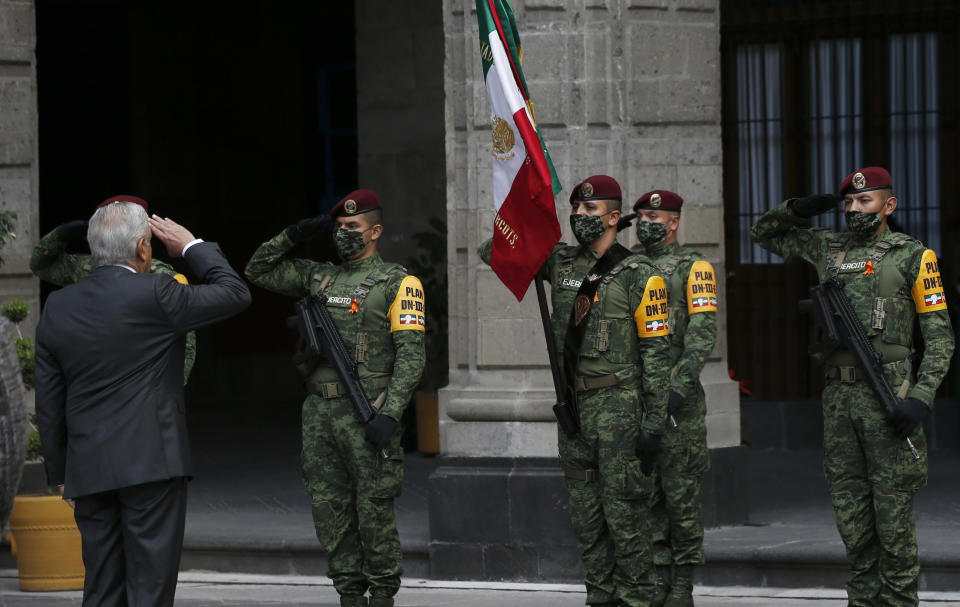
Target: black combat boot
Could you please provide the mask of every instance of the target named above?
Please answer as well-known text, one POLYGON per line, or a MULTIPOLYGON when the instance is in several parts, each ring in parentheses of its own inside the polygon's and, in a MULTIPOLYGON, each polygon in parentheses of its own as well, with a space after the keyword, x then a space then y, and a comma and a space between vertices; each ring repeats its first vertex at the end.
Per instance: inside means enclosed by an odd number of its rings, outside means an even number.
POLYGON ((672 587, 669 595, 663 607, 694 607, 694 602, 692 597, 694 565, 679 565, 675 567, 672 587))
POLYGON ((656 592, 651 603, 651 607, 663 607, 668 597, 671 586, 671 565, 656 565, 656 592))
POLYGON ((340 607, 367 607, 368 605, 367 597, 363 595, 340 595, 340 607))
POLYGON ((369 607, 394 607, 394 601, 393 597, 375 596, 371 596, 369 602, 369 607))

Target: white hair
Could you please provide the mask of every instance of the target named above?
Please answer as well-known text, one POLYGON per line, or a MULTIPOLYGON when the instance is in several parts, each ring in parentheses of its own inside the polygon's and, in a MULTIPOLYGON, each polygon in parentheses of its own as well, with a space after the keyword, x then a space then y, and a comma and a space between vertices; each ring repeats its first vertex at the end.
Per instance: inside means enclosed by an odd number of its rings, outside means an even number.
POLYGON ((137 245, 141 238, 148 240, 149 230, 147 213, 140 205, 129 202, 116 202, 97 209, 89 221, 87 238, 96 266, 128 264, 136 260, 137 245))

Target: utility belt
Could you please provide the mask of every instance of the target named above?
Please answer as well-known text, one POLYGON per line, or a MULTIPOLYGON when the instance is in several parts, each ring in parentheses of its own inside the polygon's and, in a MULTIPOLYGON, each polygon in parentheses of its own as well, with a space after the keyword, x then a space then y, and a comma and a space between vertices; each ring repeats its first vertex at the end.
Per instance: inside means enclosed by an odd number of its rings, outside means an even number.
POLYGON ((583 481, 586 482, 593 482, 599 480, 599 470, 595 469, 578 469, 563 465, 562 466, 565 477, 570 479, 583 481))
POLYGON ((635 367, 629 367, 612 374, 597 376, 577 376, 575 379, 575 390, 579 393, 597 389, 614 387, 629 380, 635 379, 637 375, 635 367))
MULTIPOLYGON (((868 377, 865 371, 859 366, 826 366, 824 369, 824 377, 827 383, 837 383, 852 384, 861 381, 867 381, 868 377)), ((892 386, 897 392, 897 397, 904 399, 910 386, 910 370, 909 359, 902 360, 887 362, 882 365, 886 369, 893 367, 892 371, 901 372, 906 376, 903 382, 900 386, 892 386)))
MULTIPOLYGON (((306 387, 308 392, 325 399, 330 399, 344 397, 349 397, 349 393, 343 384, 336 381, 332 382, 306 381, 306 387)), ((378 390, 384 389, 390 384, 391 376, 382 376, 366 380, 361 380, 361 386, 366 387, 372 385, 378 390)))

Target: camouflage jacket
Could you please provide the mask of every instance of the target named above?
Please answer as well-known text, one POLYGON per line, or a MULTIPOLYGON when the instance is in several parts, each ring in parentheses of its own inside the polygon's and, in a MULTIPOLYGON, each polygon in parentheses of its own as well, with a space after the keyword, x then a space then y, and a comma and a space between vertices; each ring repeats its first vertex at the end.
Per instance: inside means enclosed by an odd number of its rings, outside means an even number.
MULTIPOLYGON (((653 265, 667 281, 670 307, 669 326, 671 337, 671 359, 673 366, 670 389, 677 392, 686 399, 694 396, 701 372, 709 355, 715 346, 717 334, 716 321, 718 306, 718 296, 714 268, 698 252, 675 242, 645 253, 653 265)), ((638 253, 644 253, 642 246, 636 245, 633 250, 638 253)))
MULTIPOLYGON (((844 289, 866 332, 887 363, 906 359, 914 345, 913 322, 918 321, 925 347, 916 375, 916 382, 906 394, 930 405, 948 369, 954 346, 954 337, 945 302, 942 283, 935 253, 908 236, 885 229, 881 233, 861 239, 848 232, 836 233, 820 228, 812 228, 810 220, 795 215, 786 201, 763 215, 751 229, 751 236, 758 245, 788 260, 802 259, 815 266, 820 282, 835 276, 844 281, 844 289)), ((852 354, 842 349, 833 353, 826 362, 830 365, 853 365, 852 354)))
MULTIPOLYGON (((636 371, 641 375, 643 415, 639 426, 648 432, 661 433, 665 427, 670 367, 669 332, 666 325, 668 308, 665 283, 644 256, 632 255, 622 261, 605 276, 597 291, 579 355, 578 375, 587 378, 636 371)), ((558 244, 540 271, 551 284, 552 311, 551 316, 558 353, 562 357, 565 337, 576 296, 584 277, 601 257, 587 247, 558 244)), ((487 240, 478 247, 481 258, 489 264, 492 241, 487 240)))
MULTIPOLYGON (((40 279, 60 287, 75 283, 96 269, 91 255, 73 254, 66 253, 67 242, 59 238, 58 230, 55 229, 42 237, 33 250, 30 261, 30 270, 40 279)), ((187 383, 196 359, 196 331, 191 331, 186 334, 184 368, 184 386, 187 383)), ((151 268, 151 272, 173 276, 180 282, 186 284, 186 277, 164 262, 154 259, 151 268)))
MULTIPOLYGON (((399 421, 422 375, 425 363, 425 300, 421 283, 401 266, 384 262, 378 253, 368 258, 338 265, 288 257, 288 252, 294 245, 284 231, 256 249, 246 267, 245 274, 253 284, 276 293, 297 297, 324 292, 328 297, 327 306, 344 343, 348 349, 354 348, 361 380, 372 403, 376 399, 370 379, 389 377, 385 401, 379 411, 399 421)), ((322 363, 307 379, 308 387, 312 384, 340 381, 332 366, 322 363)))

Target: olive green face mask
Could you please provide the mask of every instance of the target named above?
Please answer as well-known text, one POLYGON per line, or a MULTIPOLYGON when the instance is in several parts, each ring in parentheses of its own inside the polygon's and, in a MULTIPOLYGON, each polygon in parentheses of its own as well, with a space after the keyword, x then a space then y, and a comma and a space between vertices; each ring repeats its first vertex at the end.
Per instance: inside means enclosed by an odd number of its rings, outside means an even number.
POLYGON ((588 246, 597 240, 605 232, 602 216, 574 214, 570 216, 570 223, 574 236, 579 243, 584 246, 588 246))
POLYGON ((880 212, 872 213, 850 210, 845 212, 846 227, 849 232, 862 236, 867 236, 876 232, 882 222, 882 216, 880 212))
POLYGON ((363 233, 367 230, 361 231, 350 230, 342 228, 338 228, 334 234, 334 239, 337 252, 341 259, 348 261, 354 258, 364 248, 363 233))
POLYGON ((648 221, 638 221, 636 224, 636 234, 641 245, 647 250, 651 250, 664 241, 667 236, 666 224, 648 221))

